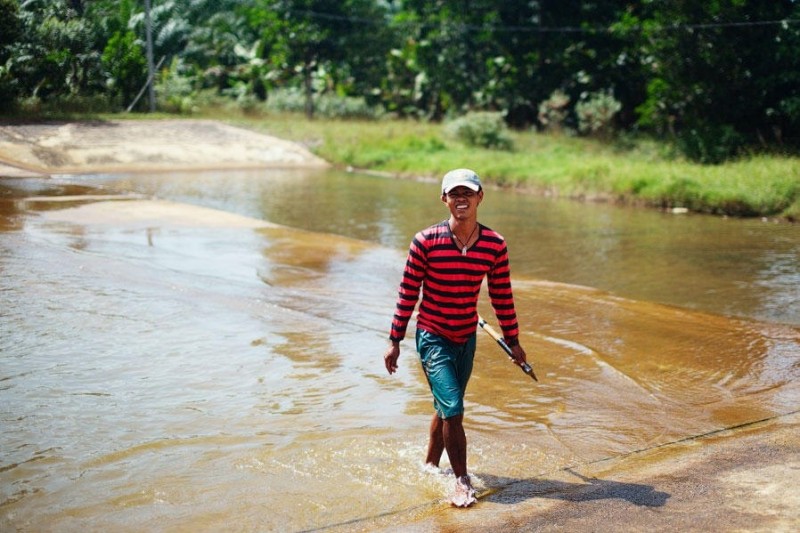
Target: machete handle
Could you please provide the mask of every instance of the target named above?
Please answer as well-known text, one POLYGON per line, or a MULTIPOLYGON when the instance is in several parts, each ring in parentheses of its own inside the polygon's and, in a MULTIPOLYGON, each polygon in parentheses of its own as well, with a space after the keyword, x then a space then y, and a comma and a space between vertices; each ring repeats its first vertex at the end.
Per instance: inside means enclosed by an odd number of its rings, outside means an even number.
MULTIPOLYGON (((488 324, 486 322, 483 318, 479 316, 478 325, 490 335, 514 362, 516 362, 513 356, 513 352, 501 335, 488 324)), ((535 374, 532 367, 525 361, 520 367, 527 374, 533 379, 538 382, 538 379, 535 374)))

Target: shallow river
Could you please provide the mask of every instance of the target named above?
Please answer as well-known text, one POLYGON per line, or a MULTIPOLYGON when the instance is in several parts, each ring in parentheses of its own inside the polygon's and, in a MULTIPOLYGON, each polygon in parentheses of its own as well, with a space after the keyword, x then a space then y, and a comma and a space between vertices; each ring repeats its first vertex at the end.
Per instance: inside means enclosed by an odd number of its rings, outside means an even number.
MULTIPOLYGON (((447 217, 435 184, 336 172, 273 171, 68 177, 0 182, 0 531, 277 531, 374 529, 431 520, 443 532, 453 526, 442 502, 454 484, 451 476, 427 473, 421 466, 432 403, 411 342, 405 341, 398 374, 388 377, 381 361, 408 242, 415 231, 447 217)), ((800 392, 800 226, 625 209, 488 190, 480 221, 504 234, 509 243, 523 343, 540 379, 537 384, 512 365, 488 337, 480 333, 478 358, 468 392, 466 421, 471 472, 477 485, 502 502, 504 487, 526 480, 798 411, 800 392)), ((483 315, 493 321, 484 295, 483 315)))

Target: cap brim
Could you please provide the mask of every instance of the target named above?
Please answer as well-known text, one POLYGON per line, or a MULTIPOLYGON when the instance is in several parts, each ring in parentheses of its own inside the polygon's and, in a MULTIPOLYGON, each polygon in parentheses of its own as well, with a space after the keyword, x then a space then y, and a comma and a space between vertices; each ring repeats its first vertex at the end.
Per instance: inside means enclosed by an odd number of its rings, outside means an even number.
POLYGON ((460 186, 466 187, 476 192, 480 190, 480 185, 470 181, 460 181, 462 182, 457 182, 453 184, 448 185, 448 187, 443 190, 443 193, 446 194, 452 190, 460 186))

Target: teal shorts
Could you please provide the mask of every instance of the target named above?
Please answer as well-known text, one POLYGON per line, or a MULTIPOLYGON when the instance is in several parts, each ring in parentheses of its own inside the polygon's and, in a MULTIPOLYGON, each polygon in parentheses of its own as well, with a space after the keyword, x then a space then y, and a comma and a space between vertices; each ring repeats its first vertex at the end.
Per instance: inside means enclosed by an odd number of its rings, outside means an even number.
POLYGON ((416 337, 416 345, 424 371, 434 398, 434 408, 438 417, 442 419, 464 414, 464 397, 467 385, 472 371, 476 345, 476 335, 474 334, 463 344, 454 343, 445 338, 417 328, 416 337))

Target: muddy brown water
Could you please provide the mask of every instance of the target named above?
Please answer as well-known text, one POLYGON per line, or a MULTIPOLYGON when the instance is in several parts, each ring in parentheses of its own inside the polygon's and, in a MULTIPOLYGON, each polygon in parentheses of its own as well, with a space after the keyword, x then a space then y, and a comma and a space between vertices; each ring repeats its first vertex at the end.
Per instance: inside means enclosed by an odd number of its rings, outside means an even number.
MULTIPOLYGON (((370 529, 371 524, 409 525, 441 506, 453 479, 421 469, 431 400, 410 341, 404 343, 399 373, 387 377, 381 360, 407 244, 416 230, 447 217, 434 182, 396 180, 339 172, 257 171, 78 176, 0 181, 0 529, 31 531, 141 531, 370 529)), ((481 221, 504 234, 509 243, 523 342, 541 380, 536 384, 511 364, 487 336, 480 334, 478 360, 468 392, 466 421, 471 472, 478 486, 500 500, 511 483, 798 411, 800 390, 800 226, 669 213, 569 202, 489 189, 480 212, 481 221)))

